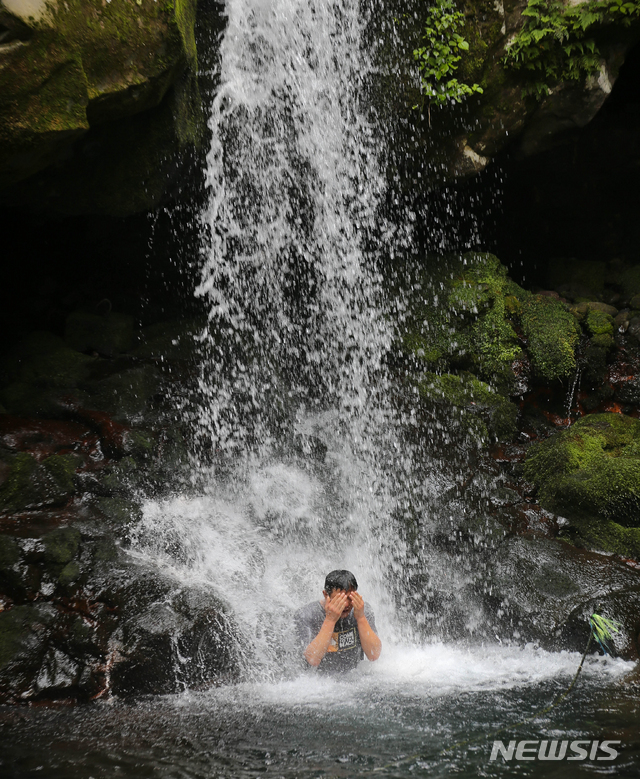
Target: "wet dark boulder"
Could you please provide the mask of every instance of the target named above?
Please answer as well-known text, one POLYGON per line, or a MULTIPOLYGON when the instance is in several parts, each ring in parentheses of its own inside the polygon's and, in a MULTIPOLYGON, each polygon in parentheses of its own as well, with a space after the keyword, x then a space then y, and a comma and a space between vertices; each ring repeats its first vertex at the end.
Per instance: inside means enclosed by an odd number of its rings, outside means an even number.
POLYGON ((9 459, 9 470, 0 488, 0 513, 13 513, 29 509, 63 505, 75 491, 74 475, 81 459, 74 455, 53 455, 45 459, 40 463, 29 453, 20 453, 9 459))
POLYGON ((56 612, 55 608, 48 604, 41 603, 35 605, 25 604, 0 613, 0 697, 5 700, 27 700, 41 670, 48 647, 48 640, 56 612))
POLYGON ((91 311, 79 310, 72 313, 67 317, 65 328, 65 340, 71 348, 79 352, 96 352, 101 355, 112 357, 122 352, 128 351, 133 346, 134 332, 134 321, 132 316, 111 311, 109 303, 108 310, 103 313, 91 311))
MULTIPOLYGON (((493 622, 492 632, 501 638, 535 642, 546 648, 555 650, 570 648, 576 651, 584 650, 590 633, 589 618, 594 612, 621 622, 621 631, 615 640, 616 651, 622 657, 637 659, 640 649, 636 642, 640 628, 640 571, 614 558, 576 548, 562 541, 538 537, 512 537, 505 540, 486 572, 481 587, 482 597, 493 622)), ((596 643, 592 642, 591 651, 597 651, 596 643)))
POLYGON ((185 590, 168 581, 152 575, 132 582, 128 587, 113 593, 112 599, 121 604, 121 625, 112 640, 116 653, 110 676, 112 692, 127 695, 148 693, 161 694, 237 680, 241 667, 241 657, 239 651, 239 634, 232 620, 213 593, 200 590, 185 590))
POLYGON ((144 417, 148 419, 154 399, 166 391, 166 382, 156 365, 122 360, 101 365, 99 370, 93 371, 89 379, 81 383, 80 388, 86 395, 88 406, 98 409, 119 423, 129 425, 144 417))
POLYGON ((133 512, 108 531, 102 513, 86 512, 74 522, 48 530, 36 519, 20 528, 21 536, 0 535, 0 702, 12 703, 54 699, 85 700, 107 694, 126 695, 175 692, 187 688, 199 688, 237 679, 242 665, 239 633, 232 620, 213 592, 202 589, 185 589, 157 571, 151 571, 132 562, 124 550, 128 525, 137 518, 133 512))
POLYGON ((0 379, 0 399, 8 412, 20 416, 30 416, 53 417, 59 416, 61 400, 84 379, 89 376, 90 366, 94 363, 95 358, 73 350, 59 337, 45 331, 38 331, 31 334, 12 347, 2 360, 2 375, 0 379))

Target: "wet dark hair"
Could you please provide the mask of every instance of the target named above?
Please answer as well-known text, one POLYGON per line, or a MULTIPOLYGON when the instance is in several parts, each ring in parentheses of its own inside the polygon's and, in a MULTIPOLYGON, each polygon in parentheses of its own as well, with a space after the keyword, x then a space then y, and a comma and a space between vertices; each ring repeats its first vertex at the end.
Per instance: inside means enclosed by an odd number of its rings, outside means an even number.
POLYGON ((342 590, 347 591, 352 589, 357 590, 358 585, 356 580, 354 574, 347 570, 334 570, 327 575, 325 580, 324 589, 329 596, 335 590, 342 590))

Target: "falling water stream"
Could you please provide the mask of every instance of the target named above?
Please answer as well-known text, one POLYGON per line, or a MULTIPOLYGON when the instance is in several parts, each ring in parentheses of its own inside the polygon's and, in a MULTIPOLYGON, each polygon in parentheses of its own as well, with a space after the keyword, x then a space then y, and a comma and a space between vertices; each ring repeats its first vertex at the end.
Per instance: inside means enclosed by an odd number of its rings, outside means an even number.
MULTIPOLYGON (((239 628, 243 678, 239 684, 130 703, 111 700, 83 708, 25 714, 22 736, 40 746, 16 761, 19 777, 250 777, 511 775, 517 766, 489 759, 491 743, 481 738, 528 718, 567 686, 581 658, 570 652, 552 653, 497 637, 474 639, 473 625, 483 618, 472 606, 465 610, 468 640, 452 642, 445 631, 430 631, 408 581, 421 565, 442 590, 455 593, 467 577, 424 548, 418 560, 403 530, 403 514, 419 507, 428 522, 447 522, 437 514, 438 498, 451 487, 452 477, 435 463, 424 470, 429 431, 416 449, 401 432, 411 422, 411 409, 394 405, 386 360, 402 310, 385 299, 381 270, 385 259, 411 240, 410 230, 385 220, 384 150, 369 96, 376 73, 375 51, 366 43, 368 5, 347 0, 227 0, 228 25, 221 45, 220 84, 210 118, 212 140, 207 172, 211 203, 203 216, 203 273, 197 293, 209 309, 209 325, 201 340, 203 356, 194 424, 199 435, 192 490, 145 504, 143 520, 133 533, 132 557, 162 570, 183 587, 205 588, 225 604, 239 628), (340 679, 320 677, 303 669, 292 626, 292 611, 320 595, 325 572, 342 567, 355 571, 363 597, 373 605, 383 645, 383 656, 340 679), (442 750, 457 742, 466 742, 444 756, 442 750)), ((629 716, 629 702, 609 692, 629 664, 594 658, 587 661, 581 685, 565 707, 501 738, 601 738, 604 729, 629 716)), ((633 775, 633 755, 615 763, 573 763, 571 776, 614 769, 617 776, 633 775)), ((518 763, 517 772, 525 776, 554 775, 549 763, 518 763)))

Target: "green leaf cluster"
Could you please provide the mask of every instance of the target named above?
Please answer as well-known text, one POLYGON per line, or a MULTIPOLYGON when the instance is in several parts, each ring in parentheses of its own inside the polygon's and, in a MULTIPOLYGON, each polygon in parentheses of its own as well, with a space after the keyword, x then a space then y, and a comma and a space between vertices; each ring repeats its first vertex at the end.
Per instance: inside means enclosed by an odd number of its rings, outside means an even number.
POLYGON ((454 76, 463 52, 469 51, 469 44, 459 31, 464 24, 464 15, 454 7, 452 0, 439 0, 429 9, 420 47, 414 50, 413 55, 419 66, 422 97, 431 105, 441 106, 448 102, 461 102, 465 97, 474 93, 482 93, 482 88, 477 84, 469 85, 461 82, 454 76))
POLYGON ((593 0, 573 6, 566 6, 559 0, 530 0, 522 15, 525 19, 524 25, 508 48, 503 61, 512 68, 528 72, 532 80, 524 89, 524 95, 546 96, 553 85, 561 81, 578 80, 599 71, 602 57, 597 41, 597 34, 600 28, 609 24, 629 26, 640 17, 640 0, 593 0))

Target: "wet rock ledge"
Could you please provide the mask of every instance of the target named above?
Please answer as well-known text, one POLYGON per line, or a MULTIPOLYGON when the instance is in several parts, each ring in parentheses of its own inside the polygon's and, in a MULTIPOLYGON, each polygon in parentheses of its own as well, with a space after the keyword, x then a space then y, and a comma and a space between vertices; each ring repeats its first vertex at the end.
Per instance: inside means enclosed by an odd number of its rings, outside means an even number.
POLYGON ((45 331, 32 332, 3 357, 0 417, 0 701, 87 700, 109 693, 164 693, 235 678, 238 668, 233 622, 211 592, 183 591, 177 582, 134 564, 126 553, 129 527, 139 517, 141 496, 162 494, 168 483, 177 484, 188 463, 184 430, 175 409, 183 404, 194 355, 193 333, 200 323, 161 323, 136 331, 132 318, 104 307, 68 315, 64 338, 45 331))

